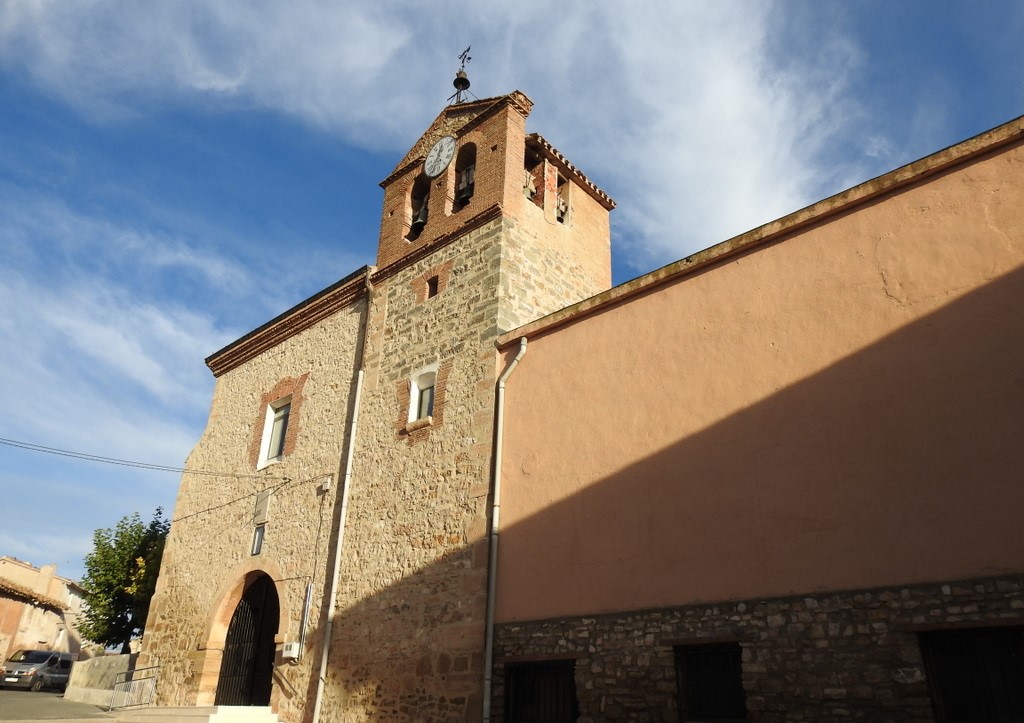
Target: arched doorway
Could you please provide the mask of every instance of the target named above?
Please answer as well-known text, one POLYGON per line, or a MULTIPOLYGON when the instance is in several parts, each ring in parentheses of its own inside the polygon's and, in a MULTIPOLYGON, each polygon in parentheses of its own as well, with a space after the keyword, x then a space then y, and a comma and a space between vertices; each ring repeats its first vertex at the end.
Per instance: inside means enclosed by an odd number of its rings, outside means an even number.
POLYGON ((280 610, 279 601, 275 585, 269 576, 261 573, 244 592, 231 618, 224 646, 215 700, 215 705, 240 705, 267 706, 270 702, 275 649, 275 634, 278 630, 280 610))

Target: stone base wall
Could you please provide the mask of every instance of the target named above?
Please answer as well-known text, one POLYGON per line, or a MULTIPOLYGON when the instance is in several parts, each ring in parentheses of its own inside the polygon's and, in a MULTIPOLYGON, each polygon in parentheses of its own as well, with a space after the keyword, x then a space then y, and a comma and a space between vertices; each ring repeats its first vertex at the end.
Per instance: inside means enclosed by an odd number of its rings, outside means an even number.
POLYGON ((581 723, 604 721, 678 721, 674 645, 738 641, 742 650, 742 675, 749 720, 770 721, 814 720, 929 721, 934 719, 918 637, 920 631, 965 627, 1024 625, 1024 575, 956 582, 699 605, 601 616, 498 625, 497 629, 494 699, 495 721, 504 721, 504 667, 507 662, 564 658, 576 659, 575 679, 581 723))
POLYGON ((67 687, 64 693, 64 699, 102 706, 107 706, 111 704, 114 687, 118 675, 135 668, 137 654, 121 654, 95 657, 87 660, 79 660, 74 663, 67 687))

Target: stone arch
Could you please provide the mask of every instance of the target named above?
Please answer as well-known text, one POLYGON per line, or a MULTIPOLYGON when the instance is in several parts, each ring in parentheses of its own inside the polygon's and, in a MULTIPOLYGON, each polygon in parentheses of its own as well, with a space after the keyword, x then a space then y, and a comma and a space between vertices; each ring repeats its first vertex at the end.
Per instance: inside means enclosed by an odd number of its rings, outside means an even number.
POLYGON ((204 643, 200 645, 199 678, 195 704, 201 706, 214 704, 225 642, 232 617, 246 589, 260 577, 266 575, 273 582, 279 600, 279 621, 274 643, 279 644, 286 640, 291 613, 292 601, 280 581, 285 578, 278 565, 272 561, 263 559, 252 559, 241 565, 229 574, 215 596, 207 626, 204 643))

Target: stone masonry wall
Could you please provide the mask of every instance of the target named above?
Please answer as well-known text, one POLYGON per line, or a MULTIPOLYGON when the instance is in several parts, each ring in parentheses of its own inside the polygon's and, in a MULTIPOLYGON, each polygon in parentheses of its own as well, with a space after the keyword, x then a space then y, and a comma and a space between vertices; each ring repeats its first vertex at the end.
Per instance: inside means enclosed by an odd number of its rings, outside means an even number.
POLYGON ((272 576, 280 600, 281 620, 277 642, 298 641, 306 584, 313 582, 313 601, 305 655, 301 663, 287 663, 278 658, 274 673, 272 705, 283 721, 298 723, 314 688, 311 670, 319 662, 321 614, 349 406, 365 304, 358 302, 288 339, 218 378, 207 428, 187 461, 187 468, 213 474, 184 474, 146 631, 142 665, 160 665, 157 701, 160 705, 210 704, 215 693, 225 632, 245 578, 261 571, 272 576), (252 439, 263 429, 266 395, 289 381, 302 380, 302 402, 289 421, 289 442, 282 460, 257 472, 251 452, 252 439), (273 489, 262 554, 250 556, 256 494, 273 489), (328 475, 333 481, 326 493, 320 485, 328 475))
POLYGON ((673 646, 686 643, 739 642, 742 649, 743 680, 749 721, 835 721, 855 719, 877 721, 932 721, 933 716, 917 632, 958 627, 1024 625, 1024 577, 1014 576, 966 581, 689 606, 582 618, 506 624, 497 627, 494 703, 497 721, 503 721, 505 662, 545 659, 575 659, 575 678, 581 723, 605 721, 679 721, 673 646))
MULTIPOLYGON (((538 237, 537 226, 546 224, 543 210, 528 204, 523 207, 525 219, 507 221, 506 243, 503 248, 501 287, 503 298, 508 301, 502 305, 499 321, 500 332, 511 330, 608 289, 608 281, 590 267, 584 256, 608 257, 607 234, 602 245, 600 237, 592 241, 592 249, 582 249, 583 244, 571 227, 575 221, 571 219, 564 231, 560 223, 555 231, 547 229, 538 237)), ((607 213, 593 202, 595 207, 607 217, 607 213)))
POLYGON ((493 424, 494 375, 500 257, 501 222, 495 220, 377 284, 373 292, 365 367, 366 371, 346 525, 337 614, 324 714, 329 720, 471 720, 479 718, 486 591, 486 521, 493 424), (420 369, 437 364, 445 393, 436 398, 432 423, 424 427, 396 430, 396 419, 407 413, 409 379, 420 369), (421 298, 412 282, 432 268, 451 263, 445 287, 433 298, 421 298))
MULTIPOLYGON (((379 282, 372 294, 365 366, 366 372, 344 544, 338 618, 332 643, 330 692, 325 701, 325 713, 343 720, 410 718, 471 721, 480 718, 487 564, 487 522, 492 448, 497 334, 602 290, 606 281, 580 258, 585 241, 571 223, 548 229, 540 210, 530 205, 525 218, 503 217, 483 225, 379 282), (435 409, 430 424, 420 421, 403 429, 412 377, 428 367, 437 370, 435 409), (427 299, 424 280, 439 274, 438 294, 427 299)), ((608 253, 607 213, 594 204, 605 220, 604 233, 592 238, 591 261, 608 253)), ((590 217, 581 206, 579 223, 590 217)))
MULTIPOLYGON (((187 465, 225 475, 184 475, 146 637, 146 664, 161 664, 158 704, 210 704, 215 693, 225 632, 241 590, 261 572, 271 575, 282 604, 277 643, 298 640, 304 589, 312 581, 314 602, 304 660, 275 666, 272 705, 287 723, 308 719, 317 682, 311 670, 318 663, 335 518, 340 518, 341 477, 352 386, 358 360, 361 322, 365 320, 365 374, 344 518, 339 585, 322 717, 331 720, 478 720, 481 714, 488 553, 487 542, 498 334, 604 289, 610 280, 607 211, 583 195, 566 222, 553 225, 521 193, 527 99, 515 93, 477 117, 456 108, 447 110, 416 146, 427 148, 444 132, 476 146, 476 190, 467 208, 453 209, 454 165, 432 182, 429 223, 417 238, 409 239, 409 191, 422 166, 407 164, 386 182, 377 270, 365 301, 338 312, 291 336, 287 319, 255 342, 275 345, 231 368, 231 352, 223 359, 208 426, 187 465), (256 471, 265 408, 283 393, 293 397, 282 461, 256 471), (407 423, 411 381, 436 372, 432 417, 407 423), (255 496, 269 488, 274 492, 262 555, 250 556, 255 496), (321 482, 333 473, 336 482, 325 492, 321 482)), ((295 310, 296 329, 315 304, 295 310)))

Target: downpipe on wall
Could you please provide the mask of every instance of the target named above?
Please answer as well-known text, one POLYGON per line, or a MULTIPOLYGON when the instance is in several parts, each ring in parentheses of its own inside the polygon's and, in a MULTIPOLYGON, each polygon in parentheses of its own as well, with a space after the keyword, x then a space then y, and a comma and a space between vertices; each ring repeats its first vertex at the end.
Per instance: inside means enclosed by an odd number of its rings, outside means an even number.
POLYGON ((494 636, 494 617, 500 519, 501 481, 501 469, 503 454, 504 394, 506 381, 526 353, 527 345, 527 337, 520 337, 519 351, 498 380, 496 396, 496 413, 492 511, 491 518, 486 616, 483 705, 483 722, 488 723, 491 719, 491 701, 494 636))

